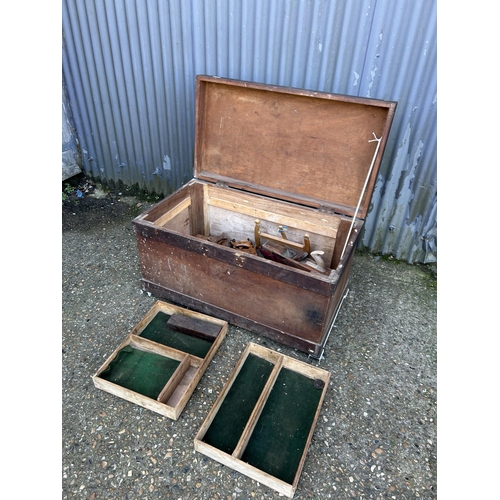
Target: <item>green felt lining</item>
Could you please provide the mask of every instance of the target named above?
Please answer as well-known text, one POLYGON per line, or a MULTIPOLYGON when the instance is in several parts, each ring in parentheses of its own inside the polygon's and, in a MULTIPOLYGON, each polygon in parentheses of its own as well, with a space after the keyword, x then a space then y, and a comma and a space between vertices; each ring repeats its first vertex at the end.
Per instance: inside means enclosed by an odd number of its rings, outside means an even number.
POLYGON ((300 462, 322 393, 322 388, 316 388, 313 380, 289 369, 283 368, 280 372, 261 414, 247 446, 242 456, 242 460, 271 475, 288 483, 292 484, 300 462))
POLYGON ((201 358, 205 357, 213 344, 211 341, 200 338, 167 328, 166 324, 170 316, 160 310, 152 320, 139 335, 142 337, 158 343, 201 358))
POLYGON ((206 443, 215 447, 229 454, 233 452, 274 366, 271 362, 249 353, 233 383, 215 417, 202 440, 206 443))
POLYGON ((99 376, 104 379, 131 390, 137 393, 153 399, 156 399, 180 363, 180 361, 168 358, 157 354, 136 349, 130 346, 126 346, 118 352, 115 358, 99 376))

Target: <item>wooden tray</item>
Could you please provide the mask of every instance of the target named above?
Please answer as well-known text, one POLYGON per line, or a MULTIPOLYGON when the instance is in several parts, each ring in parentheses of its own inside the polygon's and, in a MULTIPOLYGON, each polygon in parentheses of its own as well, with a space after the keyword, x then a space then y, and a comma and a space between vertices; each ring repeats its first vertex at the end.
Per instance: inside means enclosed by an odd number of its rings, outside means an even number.
POLYGON ((283 355, 253 343, 249 343, 194 440, 195 450, 258 481, 290 498, 294 495, 330 378, 329 372, 283 355))
POLYGON ((227 333, 227 322, 205 315, 162 302, 158 300, 148 312, 100 368, 92 378, 96 387, 131 402, 175 420, 179 417, 203 374, 227 333))

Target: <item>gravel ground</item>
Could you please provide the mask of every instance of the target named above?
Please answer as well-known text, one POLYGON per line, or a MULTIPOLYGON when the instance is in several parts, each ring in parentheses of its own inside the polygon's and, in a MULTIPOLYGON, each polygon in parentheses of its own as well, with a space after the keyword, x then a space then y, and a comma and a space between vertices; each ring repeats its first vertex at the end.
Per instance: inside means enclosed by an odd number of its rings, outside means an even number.
POLYGON ((62 205, 62 499, 236 499, 285 498, 267 487, 194 451, 193 439, 247 343, 254 342, 330 371, 331 380, 294 498, 437 499, 436 428, 436 342, 436 287, 432 278, 424 268, 359 253, 355 256, 347 295, 321 361, 308 359, 307 355, 231 325, 227 336, 178 420, 174 421, 95 388, 91 377, 157 299, 141 291, 139 261, 131 219, 152 205, 135 197, 99 196, 96 191, 62 205))

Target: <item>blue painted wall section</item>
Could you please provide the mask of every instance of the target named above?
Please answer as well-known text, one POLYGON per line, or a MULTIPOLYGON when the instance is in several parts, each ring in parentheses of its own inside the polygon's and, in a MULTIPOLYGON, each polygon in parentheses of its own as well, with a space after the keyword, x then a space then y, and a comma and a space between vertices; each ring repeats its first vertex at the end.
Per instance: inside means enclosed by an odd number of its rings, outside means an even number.
POLYGON ((63 76, 82 154, 82 168, 99 180, 137 184, 148 191, 169 194, 193 177, 195 80, 198 73, 322 91, 398 101, 398 107, 378 179, 361 243, 373 252, 387 254, 409 262, 434 262, 437 258, 437 165, 436 0, 421 0, 417 2, 385 0, 273 0, 117 0, 102 2, 91 0, 63 0, 63 76))

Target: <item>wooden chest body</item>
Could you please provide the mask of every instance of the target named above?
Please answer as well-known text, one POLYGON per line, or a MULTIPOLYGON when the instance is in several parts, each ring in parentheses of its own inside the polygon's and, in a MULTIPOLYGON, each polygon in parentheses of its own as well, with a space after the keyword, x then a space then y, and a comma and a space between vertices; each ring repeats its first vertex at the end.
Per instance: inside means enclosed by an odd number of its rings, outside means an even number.
POLYGON ((361 233, 395 109, 395 103, 357 98, 209 77, 199 76, 197 80, 195 162, 195 178, 133 221, 136 233, 141 264, 143 288, 156 296, 219 318, 320 358, 330 329, 346 289, 355 246, 361 233), (321 250, 326 272, 297 268, 218 243, 220 234, 236 241, 250 239, 255 246, 258 234, 262 234, 261 242, 274 240, 299 249, 309 237, 310 251, 321 250), (287 243, 280 239, 285 232, 287 243))

